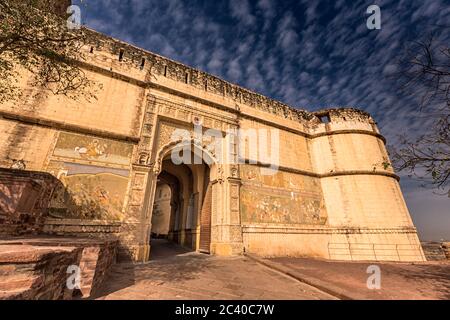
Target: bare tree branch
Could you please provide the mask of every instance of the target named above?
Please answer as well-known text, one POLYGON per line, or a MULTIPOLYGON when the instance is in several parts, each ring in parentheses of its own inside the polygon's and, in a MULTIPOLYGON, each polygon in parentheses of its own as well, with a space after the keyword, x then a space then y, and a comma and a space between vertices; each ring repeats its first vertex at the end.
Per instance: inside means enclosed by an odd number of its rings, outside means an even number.
POLYGON ((0 103, 9 100, 19 99, 23 91, 17 84, 17 79, 21 77, 18 70, 24 69, 31 72, 35 77, 31 80, 31 85, 41 88, 53 93, 67 96, 73 99, 84 97, 88 100, 95 97, 95 93, 99 86, 94 82, 90 80, 77 62, 85 60, 81 47, 90 42, 89 34, 83 29, 68 30, 66 20, 51 11, 55 4, 61 4, 52 0, 1 0, 0 5, 0 103))
POLYGON ((434 124, 426 133, 413 140, 400 136, 400 147, 390 147, 394 167, 399 171, 407 171, 411 177, 415 177, 424 182, 424 186, 436 188, 438 193, 450 195, 450 49, 448 44, 439 43, 432 33, 425 41, 413 41, 398 63, 398 71, 394 76, 400 83, 400 88, 403 94, 420 97, 419 109, 426 112, 425 117, 432 117, 434 124))

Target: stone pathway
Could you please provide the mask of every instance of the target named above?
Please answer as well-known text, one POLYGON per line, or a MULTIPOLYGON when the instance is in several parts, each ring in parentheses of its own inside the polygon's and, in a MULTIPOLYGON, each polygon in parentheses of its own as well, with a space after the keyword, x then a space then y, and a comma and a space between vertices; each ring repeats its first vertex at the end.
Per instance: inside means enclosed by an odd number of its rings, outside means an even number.
POLYGON ((310 300, 335 298, 319 290, 276 271, 270 269, 246 257, 241 256, 228 258, 212 256, 191 252, 164 240, 152 241, 152 260, 145 264, 119 264, 115 266, 96 297, 100 299, 144 299, 187 299, 191 300, 222 299, 306 299, 310 300))
POLYGON ((342 298, 353 299, 360 299, 395 300, 399 299, 418 300, 429 299, 450 300, 450 262, 401 263, 375 262, 346 262, 304 258, 281 258, 263 259, 252 255, 251 257, 275 269, 283 272, 325 291, 342 298), (368 267, 374 265, 378 266, 381 273, 380 289, 368 289, 367 284, 368 277, 373 274, 367 272, 368 267))

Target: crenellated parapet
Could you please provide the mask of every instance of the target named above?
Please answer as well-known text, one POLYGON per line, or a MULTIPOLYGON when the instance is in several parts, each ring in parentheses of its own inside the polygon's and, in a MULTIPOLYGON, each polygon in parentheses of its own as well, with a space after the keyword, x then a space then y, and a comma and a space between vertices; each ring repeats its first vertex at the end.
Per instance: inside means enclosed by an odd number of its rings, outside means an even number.
POLYGON ((103 51, 107 52, 129 68, 146 72, 148 81, 152 81, 154 75, 167 77, 167 78, 196 88, 211 93, 230 99, 236 103, 243 104, 263 111, 268 112, 293 121, 313 121, 315 117, 312 113, 302 109, 295 108, 221 79, 215 76, 143 49, 131 45, 88 29, 86 29, 90 39, 94 41, 88 49, 90 51, 103 51))
POLYGON ((324 109, 313 112, 313 114, 320 120, 323 116, 328 117, 330 121, 360 121, 365 122, 365 121, 369 122, 373 121, 369 113, 362 110, 350 107, 331 108, 324 109))
POLYGON ((380 133, 374 120, 369 113, 359 109, 348 107, 344 107, 340 108, 333 108, 325 109, 313 112, 314 120, 310 122, 310 134, 315 135, 350 133, 350 132, 357 133, 365 133, 376 136, 385 142, 385 138, 380 133))

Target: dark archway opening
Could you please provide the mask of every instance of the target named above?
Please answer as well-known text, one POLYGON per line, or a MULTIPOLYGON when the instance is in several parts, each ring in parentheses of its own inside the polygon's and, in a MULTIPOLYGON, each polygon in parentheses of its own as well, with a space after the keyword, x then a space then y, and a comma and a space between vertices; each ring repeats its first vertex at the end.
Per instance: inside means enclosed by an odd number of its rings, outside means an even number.
POLYGON ((150 241, 151 249, 150 259, 171 256, 190 251, 197 251, 209 253, 211 238, 211 222, 212 200, 210 180, 210 167, 204 163, 198 164, 186 164, 174 165, 170 158, 162 162, 161 172, 158 176, 155 193, 152 215, 152 224, 150 241))

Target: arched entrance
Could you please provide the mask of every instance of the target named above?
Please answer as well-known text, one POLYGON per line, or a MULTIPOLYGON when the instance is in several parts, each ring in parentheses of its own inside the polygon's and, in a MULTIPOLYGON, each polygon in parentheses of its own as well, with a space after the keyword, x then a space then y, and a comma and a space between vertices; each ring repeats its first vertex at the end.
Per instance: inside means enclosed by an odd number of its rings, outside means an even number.
MULTIPOLYGON (((211 176, 215 166, 214 159, 200 148, 191 143, 190 157, 183 157, 183 163, 175 164, 171 156, 175 148, 168 148, 160 153, 160 159, 157 163, 159 167, 154 171, 157 173, 156 184, 154 188, 152 212, 151 213, 150 247, 158 244, 157 238, 164 238, 196 251, 210 253, 211 239, 211 219, 213 203, 211 176)), ((175 147, 181 149, 180 144, 175 147)))

